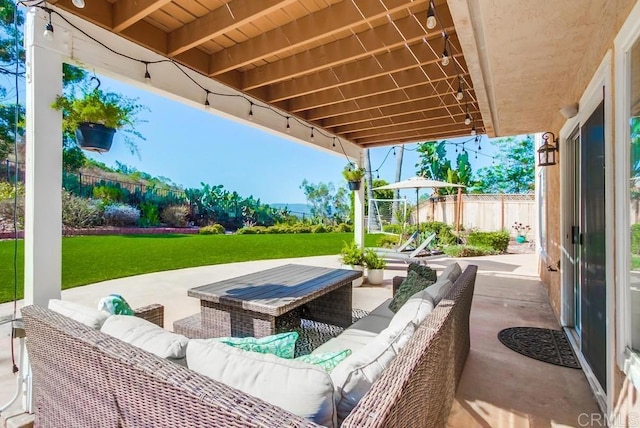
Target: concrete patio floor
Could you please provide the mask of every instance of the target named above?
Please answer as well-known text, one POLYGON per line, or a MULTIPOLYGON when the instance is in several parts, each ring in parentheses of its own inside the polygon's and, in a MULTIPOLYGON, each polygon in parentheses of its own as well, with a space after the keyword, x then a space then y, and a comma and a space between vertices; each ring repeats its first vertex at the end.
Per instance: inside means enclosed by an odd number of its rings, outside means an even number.
MULTIPOLYGON (((584 427, 588 415, 600 412, 582 371, 560 367, 530 359, 508 349, 499 342, 496 336, 501 329, 514 326, 530 326, 560 329, 543 288, 537 276, 537 258, 535 254, 510 254, 457 260, 463 268, 468 264, 477 264, 479 268, 471 316, 471 350, 457 393, 449 421, 448 427, 584 427)), ((107 281, 63 291, 63 299, 94 306, 100 298, 114 292, 122 294, 134 308, 155 302, 165 305, 165 327, 171 329, 173 321, 199 312, 199 300, 187 296, 187 290, 192 287, 289 263, 331 267, 341 267, 337 255, 306 258, 260 261, 201 267, 155 273, 107 281)), ((354 289, 353 307, 370 311, 391 295, 391 277, 407 272, 404 263, 390 263, 385 272, 385 280, 382 286, 364 286, 354 289)), ((10 326, 6 324, 0 326, 0 407, 12 397, 16 379, 11 372, 10 346, 10 326)), ((455 260, 443 256, 430 259, 429 263, 435 270, 441 270, 455 260)), ((0 304, 0 319, 12 313, 12 303, 0 304)))

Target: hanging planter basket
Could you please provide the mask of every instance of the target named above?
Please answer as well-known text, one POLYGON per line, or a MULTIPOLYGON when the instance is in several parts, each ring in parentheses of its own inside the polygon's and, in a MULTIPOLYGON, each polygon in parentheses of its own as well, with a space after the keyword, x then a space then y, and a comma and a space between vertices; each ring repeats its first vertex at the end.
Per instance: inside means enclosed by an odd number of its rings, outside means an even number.
POLYGON ((348 186, 351 191, 355 191, 360 189, 361 185, 361 181, 348 181, 348 186))
POLYGON ((76 139, 78 144, 82 149, 92 151, 103 153, 110 150, 116 130, 97 123, 85 122, 81 122, 76 130, 76 139))

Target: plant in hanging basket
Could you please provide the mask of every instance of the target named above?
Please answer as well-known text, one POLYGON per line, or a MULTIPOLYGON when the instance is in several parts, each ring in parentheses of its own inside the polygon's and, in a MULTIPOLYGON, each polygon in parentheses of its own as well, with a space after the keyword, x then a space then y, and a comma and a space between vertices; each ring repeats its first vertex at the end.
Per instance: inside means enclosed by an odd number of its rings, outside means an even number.
POLYGON ((110 149, 114 134, 118 130, 122 130, 124 134, 124 140, 132 153, 136 152, 134 138, 145 139, 133 126, 141 122, 137 116, 145 107, 136 103, 137 101, 112 92, 104 92, 97 88, 90 91, 83 91, 82 96, 77 98, 74 94, 59 95, 51 107, 57 110, 63 110, 63 130, 66 141, 71 141, 75 138, 78 145, 83 149, 101 152, 105 152, 110 149))
POLYGON ((364 168, 354 168, 352 164, 348 164, 344 169, 342 173, 348 184, 350 190, 359 190, 362 178, 364 177, 365 172, 364 168))

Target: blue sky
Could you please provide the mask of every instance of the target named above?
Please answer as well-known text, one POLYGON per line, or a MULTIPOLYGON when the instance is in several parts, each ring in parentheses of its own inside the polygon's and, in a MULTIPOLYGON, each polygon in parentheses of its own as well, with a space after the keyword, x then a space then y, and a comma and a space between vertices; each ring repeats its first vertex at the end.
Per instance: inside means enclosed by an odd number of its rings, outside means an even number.
MULTIPOLYGON (((122 137, 117 134, 111 151, 105 154, 94 154, 87 151, 88 156, 112 166, 118 161, 155 176, 164 176, 185 187, 199 187, 202 181, 212 185, 221 184, 230 191, 236 191, 243 196, 252 195, 266 203, 306 203, 304 194, 299 187, 304 178, 313 183, 324 182, 333 182, 336 186, 345 185, 341 172, 347 161, 343 156, 336 156, 290 140, 176 102, 143 90, 100 76, 102 83, 101 89, 115 91, 138 99, 139 103, 148 106, 150 111, 140 115, 146 122, 139 125, 138 129, 147 141, 138 141, 139 155, 132 155, 122 141, 122 137)), ((371 163, 374 170, 379 168, 380 178, 394 182, 396 159, 389 147, 371 149, 371 163)), ((404 156, 402 179, 415 176, 415 165, 417 161, 416 144, 408 144, 404 156)), ((472 152, 469 157, 474 171, 491 163, 491 158, 480 155, 476 160, 472 152)), ((481 153, 491 155, 495 152, 484 136, 481 153)), ((449 152, 451 159, 455 157, 454 147, 450 147, 449 152)), ((467 144, 467 148, 473 148, 475 144, 467 144)), ((413 192, 408 197, 415 197, 413 192)))

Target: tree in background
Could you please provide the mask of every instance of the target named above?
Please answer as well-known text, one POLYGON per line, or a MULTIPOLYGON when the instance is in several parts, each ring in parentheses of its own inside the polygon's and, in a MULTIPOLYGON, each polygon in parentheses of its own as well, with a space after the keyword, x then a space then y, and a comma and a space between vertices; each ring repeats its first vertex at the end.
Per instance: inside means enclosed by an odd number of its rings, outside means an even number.
POLYGON ((342 187, 336 189, 333 183, 311 183, 304 179, 300 187, 304 192, 308 202, 311 206, 311 214, 316 220, 326 222, 324 221, 343 222, 349 215, 350 209, 347 196, 347 190, 342 187))
MULTIPOLYGON (((447 157, 447 150, 446 141, 428 142, 418 144, 419 161, 416 165, 418 175, 430 179, 469 186, 472 181, 472 169, 469 160, 468 152, 464 151, 458 154, 456 160, 456 169, 452 168, 452 163, 447 157)), ((443 195, 457 193, 457 188, 440 188, 438 193, 443 195)))
POLYGON ((535 185, 535 156, 533 136, 529 134, 523 138, 519 137, 512 137, 496 139, 491 142, 496 148, 495 165, 490 167, 484 167, 478 170, 477 177, 472 189, 473 193, 525 193, 533 190, 535 185))

